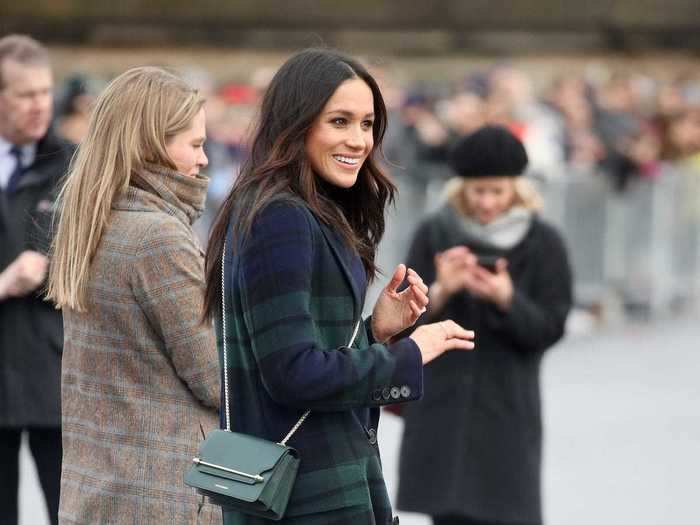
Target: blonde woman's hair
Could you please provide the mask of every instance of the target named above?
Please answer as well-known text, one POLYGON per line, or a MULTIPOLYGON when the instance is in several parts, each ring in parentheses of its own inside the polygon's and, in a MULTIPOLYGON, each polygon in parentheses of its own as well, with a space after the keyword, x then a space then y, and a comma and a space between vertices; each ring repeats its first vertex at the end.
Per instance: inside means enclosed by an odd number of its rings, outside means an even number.
POLYGON ((198 91, 170 72, 154 67, 138 67, 129 70, 115 78, 97 99, 90 118, 87 135, 76 151, 58 197, 57 211, 54 220, 56 227, 52 245, 47 298, 55 302, 57 308, 65 307, 81 311, 85 309, 85 292, 89 277, 90 266, 109 218, 112 203, 116 196, 127 189, 133 174, 149 163, 173 169, 177 168, 167 153, 166 145, 173 136, 188 129, 204 102, 198 91))
MULTIPOLYGON (((531 180, 523 176, 511 177, 514 190, 514 199, 510 207, 517 206, 521 207, 534 211, 540 211, 543 207, 543 199, 534 185, 531 180)), ((465 188, 470 182, 470 178, 454 177, 446 183, 445 193, 448 201, 453 207, 465 215, 471 215, 471 211, 467 204, 465 196, 465 188)))

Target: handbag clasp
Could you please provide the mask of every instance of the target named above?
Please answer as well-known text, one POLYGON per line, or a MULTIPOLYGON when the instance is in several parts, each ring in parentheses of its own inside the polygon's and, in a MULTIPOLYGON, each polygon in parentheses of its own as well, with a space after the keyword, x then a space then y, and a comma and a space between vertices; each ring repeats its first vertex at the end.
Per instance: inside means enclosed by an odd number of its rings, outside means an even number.
POLYGON ((251 474, 239 471, 222 466, 206 462, 197 457, 193 458, 193 464, 200 465, 220 470, 236 475, 244 477, 251 479, 256 482, 263 482, 264 478, 257 474, 251 474))

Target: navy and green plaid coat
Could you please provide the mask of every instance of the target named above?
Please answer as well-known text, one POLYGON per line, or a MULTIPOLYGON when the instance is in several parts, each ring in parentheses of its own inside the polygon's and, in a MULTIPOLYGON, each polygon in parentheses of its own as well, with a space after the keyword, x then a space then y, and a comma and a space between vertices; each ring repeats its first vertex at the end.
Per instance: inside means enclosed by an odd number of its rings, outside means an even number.
MULTIPOLYGON (((300 469, 284 521, 288 524, 386 524, 392 521, 390 504, 382 473, 376 436, 380 405, 418 399, 422 394, 422 364, 418 346, 408 338, 387 346, 373 342, 369 320, 364 322, 352 348, 347 347, 356 323, 361 317, 365 289, 353 277, 353 264, 359 262, 334 231, 321 223, 301 201, 290 198, 272 202, 257 215, 249 234, 234 241, 229 227, 225 265, 226 328, 232 429, 279 442, 308 408, 313 412, 289 442, 301 455, 300 469)), ((231 512, 224 512, 226 525, 260 523, 258 519, 231 512)))

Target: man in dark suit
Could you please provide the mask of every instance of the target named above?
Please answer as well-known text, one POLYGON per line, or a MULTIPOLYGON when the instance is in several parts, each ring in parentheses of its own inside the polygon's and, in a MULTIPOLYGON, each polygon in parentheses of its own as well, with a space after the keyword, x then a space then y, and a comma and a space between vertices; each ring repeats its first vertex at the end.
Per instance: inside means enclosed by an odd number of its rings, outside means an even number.
POLYGON ((17 500, 21 435, 27 434, 52 523, 57 523, 61 454, 60 411, 60 366, 63 337, 61 314, 42 298, 48 263, 49 232, 59 178, 66 172, 71 150, 49 131, 53 107, 53 80, 47 51, 40 43, 27 36, 10 35, 0 38, 0 466, 0 524, 17 524, 17 500))

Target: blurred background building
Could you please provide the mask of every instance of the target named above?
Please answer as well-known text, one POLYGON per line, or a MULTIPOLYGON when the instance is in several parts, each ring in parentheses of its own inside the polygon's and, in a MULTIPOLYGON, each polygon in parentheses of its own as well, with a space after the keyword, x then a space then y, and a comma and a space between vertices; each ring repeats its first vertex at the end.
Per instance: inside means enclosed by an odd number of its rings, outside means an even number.
MULTIPOLYGON (((555 349, 545 368, 544 396, 547 425, 545 484, 546 517, 553 525, 697 523, 700 515, 691 501, 689 460, 699 458, 700 424, 696 415, 700 390, 691 370, 700 371, 695 342, 700 333, 693 322, 700 282, 700 8, 697 0, 482 1, 428 0, 421 2, 358 0, 351 2, 296 0, 179 1, 0 0, 0 35, 16 32, 29 34, 48 44, 58 81, 56 129, 71 141, 80 142, 94 97, 111 77, 134 65, 151 64, 173 67, 206 93, 211 184, 207 211, 198 228, 202 240, 246 153, 247 138, 259 98, 277 66, 293 51, 308 46, 333 46, 365 60, 381 83, 391 117, 384 150, 386 165, 400 191, 378 258, 386 272, 403 259, 414 227, 424 213, 439 206, 450 175, 443 154, 451 139, 488 122, 506 125, 524 141, 530 157, 529 175, 545 196, 545 215, 563 230, 575 270, 576 311, 571 315, 568 338, 555 349)), ((387 414, 383 436, 388 480, 392 479, 401 421, 387 414)), ((42 523, 41 509, 33 505, 32 478, 25 476, 23 499, 24 524, 42 523)), ((416 516, 402 516, 402 523, 427 523, 416 516)))

